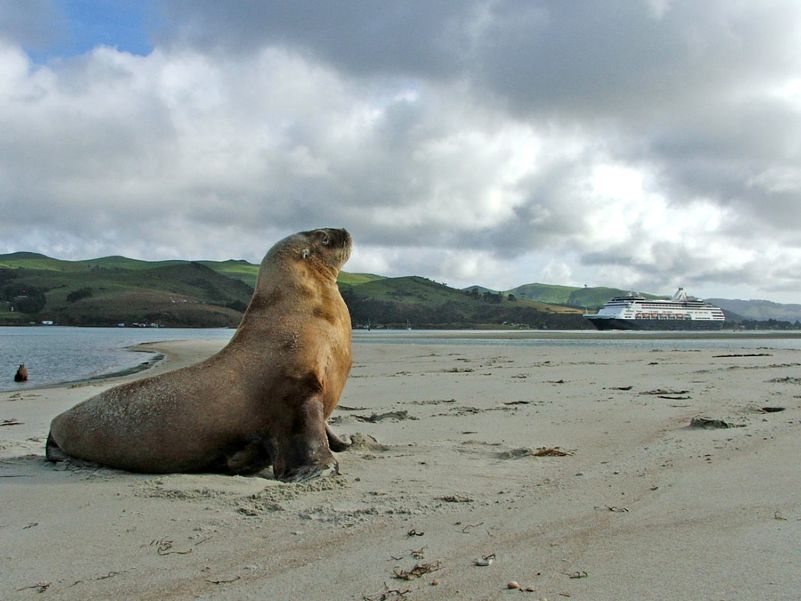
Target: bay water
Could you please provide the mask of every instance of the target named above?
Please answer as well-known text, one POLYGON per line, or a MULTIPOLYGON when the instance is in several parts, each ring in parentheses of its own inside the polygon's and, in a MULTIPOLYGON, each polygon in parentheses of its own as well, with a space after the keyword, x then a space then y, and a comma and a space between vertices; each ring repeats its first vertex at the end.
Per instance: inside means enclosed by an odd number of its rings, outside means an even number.
POLYGON ((91 379, 136 369, 154 359, 154 353, 133 352, 129 347, 146 342, 191 339, 217 339, 228 341, 236 330, 225 328, 201 329, 167 328, 104 328, 45 326, 27 327, 0 327, 0 392, 91 379), (13 379, 18 367, 23 362, 29 371, 29 380, 25 383, 15 383, 13 379))
MULTIPOLYGON (((28 327, 0 327, 0 391, 10 391, 99 378, 144 367, 156 358, 153 353, 136 352, 130 348, 140 343, 173 340, 212 339, 226 343, 236 330, 228 328, 196 329, 170 328, 101 328, 46 326, 28 327), (29 382, 18 384, 12 380, 20 363, 28 366, 29 382)), ((681 333, 568 331, 506 331, 354 330, 353 344, 453 344, 523 346, 587 346, 598 348, 600 352, 617 348, 637 349, 647 352, 651 350, 690 350, 710 348, 751 351, 762 349, 801 349, 801 332, 786 333, 764 332, 681 333)))

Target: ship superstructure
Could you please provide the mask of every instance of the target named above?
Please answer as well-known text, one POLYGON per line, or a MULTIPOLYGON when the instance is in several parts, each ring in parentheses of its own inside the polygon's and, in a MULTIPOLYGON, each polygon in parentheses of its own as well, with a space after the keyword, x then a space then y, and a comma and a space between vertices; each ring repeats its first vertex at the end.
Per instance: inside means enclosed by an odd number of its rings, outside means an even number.
POLYGON ((697 298, 687 295, 683 288, 679 288, 670 300, 662 299, 650 299, 634 294, 628 296, 616 297, 607 302, 597 313, 583 315, 599 330, 615 329, 634 330, 714 330, 721 329, 726 321, 722 310, 697 298))

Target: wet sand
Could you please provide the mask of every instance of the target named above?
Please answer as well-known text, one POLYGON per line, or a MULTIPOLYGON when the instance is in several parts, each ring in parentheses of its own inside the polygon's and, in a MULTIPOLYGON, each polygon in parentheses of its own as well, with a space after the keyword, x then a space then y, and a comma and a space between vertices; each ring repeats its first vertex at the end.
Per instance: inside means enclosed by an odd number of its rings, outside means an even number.
POLYGON ((354 448, 338 454, 342 475, 301 484, 280 484, 268 472, 249 478, 212 475, 140 475, 76 463, 48 464, 42 455, 49 422, 59 412, 117 382, 147 376, 200 360, 217 350, 223 342, 175 342, 147 345, 167 358, 145 373, 47 389, 0 394, 0 435, 0 598, 7 599, 464 599, 517 599, 523 589, 527 598, 595 600, 688 599, 797 599, 801 584, 801 496, 801 351, 726 347, 675 351, 579 346, 548 348, 494 345, 420 344, 408 342, 355 344, 353 373, 331 422, 336 432, 355 436, 354 448), (692 418, 722 420, 729 428, 689 428, 692 418), (514 580, 522 589, 506 588, 514 580))

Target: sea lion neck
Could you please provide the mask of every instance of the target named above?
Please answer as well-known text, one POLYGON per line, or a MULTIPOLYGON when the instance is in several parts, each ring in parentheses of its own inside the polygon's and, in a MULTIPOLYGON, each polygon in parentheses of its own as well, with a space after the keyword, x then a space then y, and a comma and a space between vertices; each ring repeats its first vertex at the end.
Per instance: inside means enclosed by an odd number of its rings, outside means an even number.
POLYGON ((339 268, 328 265, 317 257, 303 260, 275 262, 262 267, 257 280, 256 289, 257 293, 265 292, 269 293, 273 286, 281 286, 288 281, 302 283, 317 286, 321 284, 335 284, 339 273, 339 268))
POLYGON ((242 319, 242 324, 247 324, 255 329, 261 329, 265 324, 260 325, 260 316, 274 312, 279 305, 283 307, 282 312, 301 313, 305 310, 311 311, 321 298, 330 296, 332 290, 338 290, 336 282, 338 270, 324 266, 319 263, 278 261, 264 264, 257 280, 253 296, 242 319), (304 299, 301 303, 292 299, 304 299))

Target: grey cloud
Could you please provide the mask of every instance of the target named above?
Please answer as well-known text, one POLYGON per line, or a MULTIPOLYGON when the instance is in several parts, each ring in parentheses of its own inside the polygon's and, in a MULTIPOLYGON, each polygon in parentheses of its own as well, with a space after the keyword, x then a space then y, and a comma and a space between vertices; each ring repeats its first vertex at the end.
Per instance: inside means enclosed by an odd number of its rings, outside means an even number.
POLYGON ((787 2, 780 4, 673 1, 659 19, 647 2, 611 2, 600 6, 594 2, 520 2, 498 2, 482 38, 486 45, 476 51, 477 69, 484 82, 513 102, 521 110, 594 120, 612 117, 621 121, 667 119, 676 111, 706 111, 710 107, 698 101, 712 99, 762 83, 799 66, 799 57, 787 51, 797 37, 798 4, 787 2))
POLYGON ((735 210, 742 218, 745 213, 749 216, 747 228, 758 228, 760 224, 779 230, 801 227, 801 213, 795 208, 801 197, 801 179, 798 166, 801 162, 801 150, 797 143, 801 133, 801 119, 797 110, 786 103, 773 101, 749 104, 721 115, 710 115, 710 123, 696 123, 697 127, 688 127, 654 137, 651 143, 652 157, 664 165, 664 185, 673 192, 676 203, 702 195, 735 210), (770 173, 790 176, 783 181, 770 173))
POLYGON ((634 252, 622 244, 604 251, 585 253, 580 260, 582 264, 591 267, 616 266, 622 269, 632 269, 638 275, 631 283, 641 290, 655 291, 664 290, 671 285, 687 287, 692 294, 694 290, 709 288, 710 283, 735 286, 772 276, 773 265, 767 268, 756 260, 750 260, 736 266, 721 261, 725 258, 712 251, 707 251, 702 248, 691 248, 679 241, 647 241, 635 247, 641 252, 634 252))
MULTIPOLYGON (((801 46, 796 39, 801 8, 794 3, 670 2, 659 12, 648 2, 532 2, 511 0, 455 2, 280 2, 232 3, 176 0, 164 4, 166 19, 156 51, 148 57, 130 57, 109 49, 26 72, 10 95, 0 92, 0 201, 3 205, 2 238, 59 248, 77 254, 82 236, 87 248, 154 258, 158 253, 258 259, 267 238, 320 225, 343 225, 392 273, 417 272, 444 280, 462 255, 485 267, 535 255, 540 260, 580 257, 582 274, 609 273, 664 286, 680 277, 700 286, 705 281, 760 286, 761 241, 776 245, 775 254, 791 265, 799 244, 801 177, 799 97, 777 97, 771 90, 801 73, 801 46), (588 183, 589 173, 608 162, 649 174, 641 203, 596 196, 588 183), (700 200, 716 207, 722 223, 684 238, 648 218, 650 201, 669 219, 694 212, 700 200), (612 210, 629 211, 623 230, 598 231, 595 221, 612 210), (535 151, 513 137, 503 138, 503 131, 524 131, 542 145, 535 151), (756 248, 756 259, 726 262, 729 249, 756 248), (525 158, 518 173, 506 169, 525 158)), ((515 271, 536 278, 543 265, 532 263, 515 271)), ((35 28, 12 39, 26 45, 38 35, 35 28)), ((14 20, 5 3, 0 33, 14 20)), ((798 275, 775 273, 775 282, 797 281, 798 275)))
POLYGON ((442 75, 452 72, 454 64, 460 60, 461 40, 465 35, 463 25, 473 3, 452 2, 447 0, 416 0, 405 2, 320 2, 313 0, 298 0, 293 2, 269 1, 237 4, 234 11, 231 4, 207 0, 177 0, 166 4, 166 14, 176 29, 163 34, 170 43, 186 44, 203 49, 250 53, 266 45, 278 45, 309 53, 319 59, 358 74, 369 75, 379 74, 442 75))
MULTIPOLYGON (((201 2, 171 2, 167 8, 179 32, 173 39, 200 48, 215 47, 244 53, 271 44, 309 53, 344 73, 375 78, 417 77, 434 81, 467 80, 474 101, 481 101, 494 110, 511 111, 515 118, 537 122, 552 120, 567 127, 578 126, 607 142, 609 152, 626 160, 648 158, 664 172, 665 193, 675 202, 705 197, 752 211, 756 220, 772 220, 774 228, 786 226, 785 211, 753 210, 755 202, 787 203, 781 196, 756 190, 747 182, 769 165, 799 163, 796 141, 801 123, 796 107, 752 95, 801 70, 797 25, 801 8, 796 2, 753 3, 673 1, 657 11, 651 2, 581 2, 504 0, 500 1, 379 3, 262 2, 234 12, 225 4, 209 0, 201 2)), ((399 106, 394 126, 389 117, 384 122, 397 133, 382 140, 390 144, 414 131, 414 124, 399 106)))
POLYGON ((654 10, 651 2, 616 1, 599 5, 593 1, 528 0, 416 1, 399 3, 263 2, 237 6, 208 0, 167 2, 166 11, 174 27, 167 41, 207 49, 250 52, 270 44, 307 52, 342 71, 377 77, 399 76, 472 79, 479 93, 486 90, 527 114, 554 114, 572 118, 592 119, 609 116, 626 120, 635 115, 667 117, 678 108, 702 108, 697 101, 770 81, 801 64, 801 57, 787 49, 795 44, 800 6, 790 0, 773 3, 737 3, 721 0, 700 3, 687 0, 670 2, 663 13, 654 10))
POLYGON ((52 0, 27 0, 23 2, 6 1, 0 4, 0 41, 4 38, 36 51, 43 51, 56 42, 64 39, 67 34, 67 24, 64 16, 52 0))

